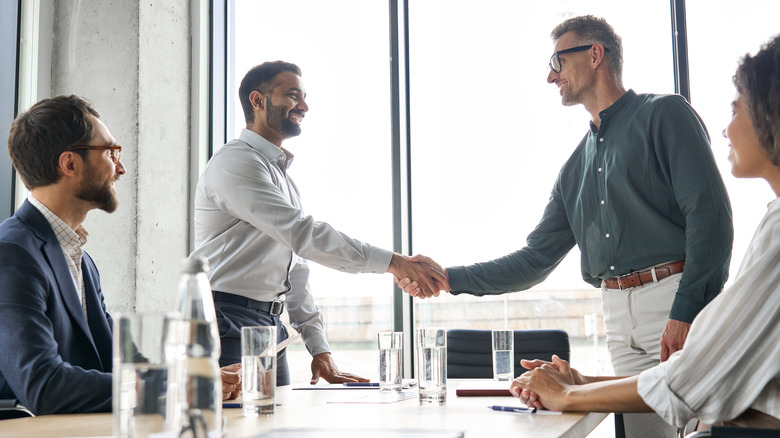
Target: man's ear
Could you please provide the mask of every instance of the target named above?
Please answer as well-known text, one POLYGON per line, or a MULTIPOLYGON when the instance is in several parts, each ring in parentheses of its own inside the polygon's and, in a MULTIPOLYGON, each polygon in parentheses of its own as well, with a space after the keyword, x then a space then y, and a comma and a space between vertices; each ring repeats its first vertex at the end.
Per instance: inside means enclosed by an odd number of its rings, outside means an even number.
POLYGON ((73 177, 78 172, 81 167, 83 163, 83 159, 80 155, 73 151, 65 151, 60 155, 58 163, 58 169, 61 176, 66 176, 73 177))
POLYGON ((592 68, 595 69, 606 60, 604 47, 601 44, 597 43, 593 45, 590 51, 591 60, 592 68))
POLYGON ((260 92, 255 90, 251 92, 249 96, 249 100, 255 110, 260 110, 264 109, 264 96, 260 92))

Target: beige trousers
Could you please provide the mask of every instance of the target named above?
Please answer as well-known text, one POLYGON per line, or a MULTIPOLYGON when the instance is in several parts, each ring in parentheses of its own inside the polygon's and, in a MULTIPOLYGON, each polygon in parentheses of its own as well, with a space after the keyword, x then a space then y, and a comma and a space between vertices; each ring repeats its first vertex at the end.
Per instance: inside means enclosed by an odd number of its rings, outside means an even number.
MULTIPOLYGON (((637 374, 660 363, 660 338, 668 320, 670 311, 682 274, 675 274, 657 282, 622 290, 607 289, 602 287, 602 305, 606 329, 607 343, 614 371, 617 376, 629 376, 637 374)), ((623 414, 627 438, 676 437, 677 429, 655 414, 623 414)))

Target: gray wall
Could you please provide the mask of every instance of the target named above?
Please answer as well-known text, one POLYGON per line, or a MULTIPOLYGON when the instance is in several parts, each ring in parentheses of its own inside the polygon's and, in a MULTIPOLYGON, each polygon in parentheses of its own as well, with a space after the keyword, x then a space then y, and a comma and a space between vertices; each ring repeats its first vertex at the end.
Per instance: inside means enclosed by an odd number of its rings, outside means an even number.
POLYGON ((189 254, 189 207, 190 155, 191 35, 190 0, 143 1, 133 0, 59 0, 54 3, 51 95, 78 94, 92 101, 118 143, 123 146, 122 161, 128 171, 116 185, 120 202, 120 208, 112 215, 96 210, 90 212, 84 225, 90 234, 86 248, 99 267, 103 288, 110 311, 172 310, 176 297, 180 260, 189 254))

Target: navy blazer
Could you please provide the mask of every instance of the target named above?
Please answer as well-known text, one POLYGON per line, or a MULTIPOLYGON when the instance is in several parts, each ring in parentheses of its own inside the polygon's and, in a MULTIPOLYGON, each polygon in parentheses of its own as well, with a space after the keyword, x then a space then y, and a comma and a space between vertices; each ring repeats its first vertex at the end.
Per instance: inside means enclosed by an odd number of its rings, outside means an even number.
POLYGON ((36 415, 62 413, 111 411, 112 321, 105 307, 98 271, 91 257, 84 251, 82 263, 88 318, 85 318, 79 298, 62 250, 48 221, 33 205, 26 201, 15 215, 0 223, 0 398, 16 398, 36 415))

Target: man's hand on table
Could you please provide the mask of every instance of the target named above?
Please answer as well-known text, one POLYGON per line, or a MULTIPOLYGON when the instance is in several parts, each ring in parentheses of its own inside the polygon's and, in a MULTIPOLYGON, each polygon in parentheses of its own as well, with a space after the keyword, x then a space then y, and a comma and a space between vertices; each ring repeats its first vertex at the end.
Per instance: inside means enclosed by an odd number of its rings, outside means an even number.
POLYGON ((321 353, 313 357, 311 365, 312 375, 310 384, 315 385, 321 377, 330 383, 359 382, 367 382, 370 380, 365 378, 348 373, 344 373, 339 371, 330 353, 321 353))

